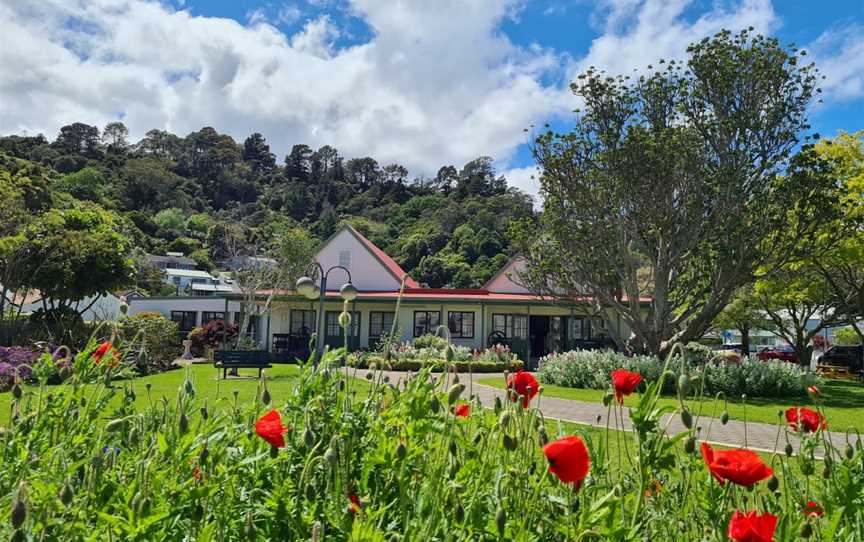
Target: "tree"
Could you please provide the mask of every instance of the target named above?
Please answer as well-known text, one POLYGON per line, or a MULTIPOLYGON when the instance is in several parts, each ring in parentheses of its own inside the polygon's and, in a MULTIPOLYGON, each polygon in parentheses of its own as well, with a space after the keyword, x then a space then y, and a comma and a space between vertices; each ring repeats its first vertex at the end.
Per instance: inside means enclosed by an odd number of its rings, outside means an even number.
MULTIPOLYGON (((793 241, 811 235, 812 224, 800 220, 793 229, 786 225, 787 208, 792 202, 810 217, 817 211, 818 176, 779 177, 808 124, 804 114, 817 87, 814 65, 801 66, 796 49, 783 49, 776 40, 753 35, 746 30, 734 36, 725 31, 690 46, 687 64, 661 61, 661 69, 632 81, 623 76, 613 78, 591 68, 570 86, 584 104, 570 133, 558 134, 548 130, 537 138, 532 152, 541 168, 540 181, 545 204, 540 235, 532 225, 516 231, 529 266, 522 280, 534 290, 573 302, 578 295, 587 309, 619 317, 631 329, 630 346, 640 352, 665 352, 673 342, 688 342, 701 336, 733 295, 761 266, 774 266, 793 241)), ((629 338, 612 335, 620 346, 629 338)))
POLYGON ((718 314, 712 326, 719 331, 734 329, 740 333, 741 338, 742 351, 745 356, 750 353, 750 331, 756 329, 768 329, 769 323, 766 316, 759 308, 759 302, 756 298, 752 285, 746 285, 739 290, 728 305, 718 314))
POLYGON ((109 150, 120 153, 125 152, 128 146, 128 129, 123 122, 115 121, 107 124, 103 130, 102 137, 102 141, 107 145, 109 150))
POLYGON ((82 206, 77 208, 62 210, 50 210, 39 217, 24 230, 29 265, 24 270, 24 286, 41 291, 46 310, 65 307, 82 314, 88 307, 79 307, 77 303, 86 298, 104 294, 124 287, 132 283, 134 270, 131 258, 131 247, 127 239, 118 232, 120 224, 114 215, 95 206, 82 206))
POLYGON ((169 231, 173 231, 181 233, 185 230, 186 226, 185 216, 182 210, 177 208, 168 208, 158 212, 153 218, 153 222, 157 225, 160 230, 169 231))
POLYGON ((56 184, 56 188, 60 191, 66 192, 78 199, 87 200, 97 202, 101 200, 105 194, 105 179, 101 171, 92 167, 87 167, 78 171, 67 174, 60 178, 56 184))
POLYGON ((57 138, 53 145, 70 154, 78 154, 90 157, 94 157, 98 156, 100 137, 100 131, 98 127, 77 122, 72 124, 61 127, 57 138))
POLYGON ((275 170, 276 164, 276 158, 274 154, 270 152, 270 147, 266 142, 265 138, 261 134, 256 132, 249 136, 244 142, 243 154, 242 155, 243 160, 251 164, 253 172, 266 175, 271 173, 275 170))
POLYGON ((837 322, 839 315, 832 292, 823 278, 810 267, 799 268, 788 264, 768 277, 757 280, 755 287, 755 295, 759 308, 767 317, 769 323, 767 329, 793 347, 799 363, 805 367, 809 367, 812 355, 812 340, 825 328, 837 322))

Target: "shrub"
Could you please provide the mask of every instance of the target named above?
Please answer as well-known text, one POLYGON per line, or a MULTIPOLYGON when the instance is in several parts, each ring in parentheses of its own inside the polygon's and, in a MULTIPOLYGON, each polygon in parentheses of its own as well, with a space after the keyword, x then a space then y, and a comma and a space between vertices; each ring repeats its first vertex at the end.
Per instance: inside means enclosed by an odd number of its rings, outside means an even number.
POLYGON ((193 341, 193 346, 201 348, 207 347, 213 349, 220 348, 222 344, 231 345, 235 343, 239 332, 239 327, 235 324, 227 323, 223 320, 212 320, 203 326, 194 329, 189 333, 188 338, 193 341))
POLYGON ((182 352, 178 324, 157 313, 143 312, 124 319, 118 323, 118 333, 124 344, 133 349, 138 370, 145 373, 159 372, 169 369, 182 352))
POLYGON ((414 339, 412 345, 417 348, 432 348, 442 350, 447 346, 447 340, 437 335, 428 333, 414 339))
MULTIPOLYGON (((815 378, 796 365, 780 361, 762 361, 755 359, 746 359, 740 363, 700 363, 692 361, 702 356, 691 356, 688 351, 688 368, 704 379, 706 395, 722 392, 731 398, 745 393, 751 397, 786 397, 803 395, 806 388, 804 383, 815 378)), ((540 360, 538 378, 543 383, 576 388, 609 389, 611 381, 610 374, 614 369, 623 368, 640 373, 646 381, 653 382, 660 378, 664 362, 653 356, 638 356, 628 357, 616 352, 580 350, 546 356, 540 360)), ((668 378, 663 385, 664 393, 674 393, 674 381, 668 378)), ((676 365, 671 368, 677 371, 681 365, 676 365)))
MULTIPOLYGON (((375 355, 349 356, 348 365, 360 368, 368 368, 373 364, 380 368, 397 371, 418 371, 428 366, 433 372, 441 372, 445 370, 446 364, 443 358, 431 358, 426 360, 416 359, 402 359, 385 361, 383 357, 375 355)), ((478 373, 494 373, 506 371, 517 371, 523 369, 523 364, 518 358, 508 363, 480 361, 457 361, 452 364, 459 373, 473 372, 478 373)))

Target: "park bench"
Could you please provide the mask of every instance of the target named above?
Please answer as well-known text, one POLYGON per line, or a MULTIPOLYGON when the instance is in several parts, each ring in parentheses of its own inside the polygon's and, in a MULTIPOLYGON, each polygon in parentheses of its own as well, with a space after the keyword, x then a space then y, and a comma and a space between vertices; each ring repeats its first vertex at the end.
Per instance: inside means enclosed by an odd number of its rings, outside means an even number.
POLYGON ((218 350, 214 352, 214 366, 218 369, 223 369, 223 379, 227 379, 227 373, 228 369, 250 368, 257 368, 259 371, 259 379, 264 368, 271 368, 269 351, 247 351, 239 350, 235 351, 225 350, 218 350))

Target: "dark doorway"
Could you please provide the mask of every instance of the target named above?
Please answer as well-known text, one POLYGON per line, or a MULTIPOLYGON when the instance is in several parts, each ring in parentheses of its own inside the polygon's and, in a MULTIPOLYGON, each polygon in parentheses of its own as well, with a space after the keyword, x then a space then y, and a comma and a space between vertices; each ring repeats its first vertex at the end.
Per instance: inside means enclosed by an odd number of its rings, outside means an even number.
POLYGON ((550 318, 547 316, 532 316, 529 317, 529 330, 530 350, 531 358, 538 358, 548 354, 548 339, 550 328, 550 318))

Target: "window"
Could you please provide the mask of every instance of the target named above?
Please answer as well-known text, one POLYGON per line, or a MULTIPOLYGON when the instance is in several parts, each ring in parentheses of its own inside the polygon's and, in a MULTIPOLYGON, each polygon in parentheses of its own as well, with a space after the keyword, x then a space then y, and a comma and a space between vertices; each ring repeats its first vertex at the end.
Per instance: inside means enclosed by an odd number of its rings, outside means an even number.
POLYGON ((428 333, 434 333, 440 324, 440 313, 436 311, 414 311, 414 337, 419 337, 428 333))
POLYGON ((290 315, 290 332, 294 334, 311 334, 316 332, 316 311, 312 310, 300 310, 292 309, 290 315))
POLYGON ((339 265, 347 269, 350 269, 351 259, 351 250, 340 250, 339 253, 339 265))
POLYGON ((202 313, 202 318, 201 320, 202 326, 213 320, 224 320, 224 312, 212 312, 206 311, 202 313))
POLYGON ((183 332, 188 332, 192 330, 196 327, 197 313, 196 311, 171 311, 171 320, 177 323, 180 331, 183 332))
POLYGON ((493 314, 493 332, 500 332, 504 334, 505 338, 510 339, 518 339, 522 340, 527 339, 528 320, 527 315, 513 314, 493 314))
POLYGON ((474 312, 448 312, 448 326, 451 338, 474 338, 474 312))
POLYGON ((370 346, 371 344, 371 338, 376 338, 391 331, 393 325, 395 314, 394 312, 371 311, 369 316, 370 320, 369 326, 370 346))
POLYGON ((569 319, 569 324, 568 335, 571 340, 584 340, 590 338, 590 329, 588 320, 583 317, 579 317, 571 316, 569 319))
MULTIPOLYGON (((327 311, 325 315, 326 323, 325 336, 330 337, 342 337, 342 329, 338 321, 341 311, 327 311)), ((349 330, 349 337, 359 337, 360 321, 360 313, 355 311, 350 312, 351 318, 351 322, 349 330)))

